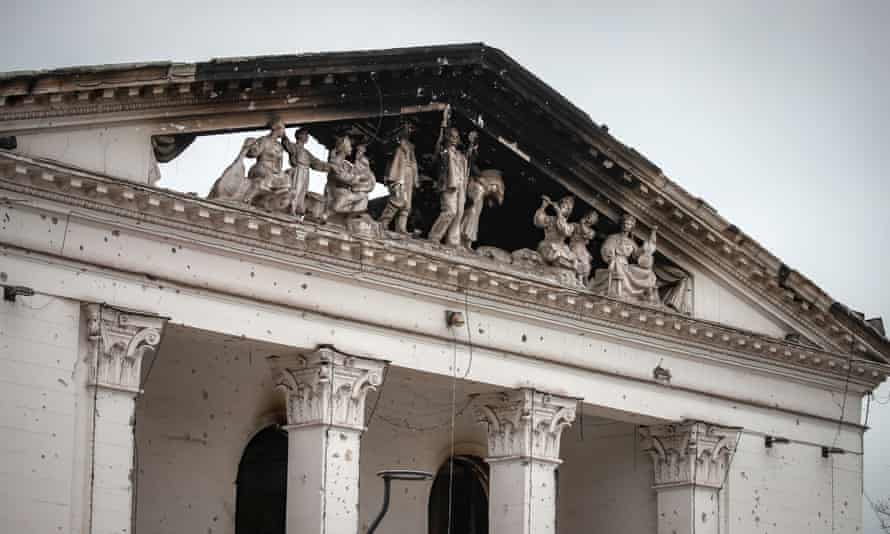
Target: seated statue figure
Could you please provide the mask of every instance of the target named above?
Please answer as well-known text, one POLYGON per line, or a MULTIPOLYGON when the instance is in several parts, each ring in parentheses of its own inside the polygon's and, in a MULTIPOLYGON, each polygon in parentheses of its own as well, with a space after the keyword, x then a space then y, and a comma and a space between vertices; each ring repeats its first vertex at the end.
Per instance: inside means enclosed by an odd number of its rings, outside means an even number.
POLYGON ((278 120, 274 120, 269 123, 270 132, 263 137, 246 139, 235 161, 226 168, 221 177, 217 180, 208 196, 208 199, 240 202, 271 211, 280 212, 287 211, 291 195, 290 175, 292 171, 283 169, 282 160, 283 153, 287 150, 284 124, 278 120), (245 176, 243 158, 256 159, 245 176))
POLYGON ((650 239, 639 246, 631 234, 637 220, 632 215, 626 214, 621 219, 622 231, 607 237, 601 248, 601 254, 608 267, 604 269, 598 269, 590 282, 589 287, 592 291, 612 297, 656 305, 660 304, 657 288, 657 278, 653 270, 653 257, 655 250, 655 229, 653 229, 650 239))
POLYGON ((325 187, 326 215, 329 220, 336 222, 345 223, 347 219, 365 214, 367 210, 369 192, 373 190, 376 181, 365 153, 366 145, 361 143, 356 150, 355 162, 350 162, 347 158, 352 151, 352 144, 348 135, 338 138, 329 159, 327 182, 325 187))
POLYGON ((533 222, 536 227, 544 229, 544 240, 540 242, 537 248, 538 253, 546 264, 575 272, 575 256, 565 241, 572 236, 575 230, 575 224, 567 221, 574 207, 574 196, 565 196, 556 203, 545 195, 542 199, 542 204, 535 213, 533 222), (548 214, 548 208, 552 208, 554 215, 548 214))

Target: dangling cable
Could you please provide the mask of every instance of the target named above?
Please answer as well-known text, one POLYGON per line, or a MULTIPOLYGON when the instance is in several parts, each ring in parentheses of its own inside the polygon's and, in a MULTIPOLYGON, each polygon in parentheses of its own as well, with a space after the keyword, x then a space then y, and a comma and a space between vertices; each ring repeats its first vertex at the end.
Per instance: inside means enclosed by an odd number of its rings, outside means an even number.
POLYGON ((448 506, 448 515, 447 534, 452 534, 453 504, 453 488, 455 433, 456 411, 456 390, 457 374, 456 370, 457 360, 457 344, 456 333, 452 330, 453 337, 454 337, 451 369, 452 373, 451 396, 451 417, 450 440, 449 471, 448 506))

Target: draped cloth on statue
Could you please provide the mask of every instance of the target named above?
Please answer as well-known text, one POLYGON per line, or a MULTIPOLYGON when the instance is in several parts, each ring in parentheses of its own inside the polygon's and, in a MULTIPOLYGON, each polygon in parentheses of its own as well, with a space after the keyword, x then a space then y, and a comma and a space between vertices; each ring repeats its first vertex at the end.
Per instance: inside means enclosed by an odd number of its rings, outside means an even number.
POLYGON ((647 269, 631 263, 641 257, 641 250, 633 239, 626 234, 618 233, 610 236, 605 240, 601 248, 602 258, 610 265, 605 269, 598 269, 590 283, 590 289, 595 292, 615 297, 635 297, 641 301, 657 303, 658 299, 656 291, 657 283, 656 275, 651 268, 647 269))
POLYGON ((412 203, 412 198, 418 174, 418 169, 413 144, 406 140, 401 140, 387 169, 386 178, 386 183, 395 186, 397 183, 399 192, 391 201, 397 208, 410 208, 412 203))
POLYGON ((688 273, 679 268, 668 265, 656 265, 654 269, 659 284, 663 302, 665 306, 672 308, 681 313, 687 314, 692 312, 689 296, 691 289, 691 279, 688 273))

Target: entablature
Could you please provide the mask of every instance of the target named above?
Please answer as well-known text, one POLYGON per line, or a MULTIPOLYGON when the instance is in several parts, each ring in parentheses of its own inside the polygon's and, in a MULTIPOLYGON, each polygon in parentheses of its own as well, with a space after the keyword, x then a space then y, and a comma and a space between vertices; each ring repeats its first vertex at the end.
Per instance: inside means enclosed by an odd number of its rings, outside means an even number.
POLYGON ((296 257, 309 256, 351 269, 372 271, 378 276, 465 294, 473 297, 594 325, 605 325, 646 338, 663 340, 836 380, 848 380, 871 389, 887 376, 888 366, 863 359, 855 354, 835 353, 722 325, 662 309, 594 294, 582 288, 563 286, 555 280, 456 249, 401 235, 397 238, 357 236, 330 225, 318 225, 275 216, 255 209, 239 208, 170 191, 70 169, 6 153, 0 156, 0 188, 18 193, 185 232, 296 257))

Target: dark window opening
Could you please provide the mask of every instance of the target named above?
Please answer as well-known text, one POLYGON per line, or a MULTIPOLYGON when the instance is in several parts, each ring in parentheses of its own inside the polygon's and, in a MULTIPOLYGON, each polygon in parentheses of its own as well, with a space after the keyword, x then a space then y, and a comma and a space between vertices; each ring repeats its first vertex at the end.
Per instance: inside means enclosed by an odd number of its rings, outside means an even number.
POLYGON ((466 534, 488 534, 488 502, 489 474, 488 465, 478 458, 471 456, 453 456, 453 465, 447 459, 437 473, 430 494, 428 513, 428 534, 447 534, 449 530, 449 511, 451 518, 450 532, 466 534), (453 497, 449 507, 449 492, 453 497))
POLYGON ((277 426, 269 426, 254 436, 246 447, 239 465, 238 471, 236 501, 236 534, 285 534, 288 442, 286 433, 277 426))

